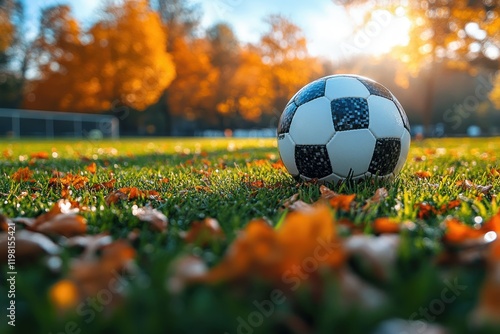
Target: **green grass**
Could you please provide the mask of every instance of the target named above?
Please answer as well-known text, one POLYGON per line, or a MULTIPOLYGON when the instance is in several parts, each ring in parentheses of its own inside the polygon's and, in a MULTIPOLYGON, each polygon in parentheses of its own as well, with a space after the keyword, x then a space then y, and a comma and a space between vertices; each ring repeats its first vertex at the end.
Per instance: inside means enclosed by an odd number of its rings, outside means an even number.
MULTIPOLYGON (((116 179, 115 188, 128 187, 158 191, 161 198, 124 201, 108 206, 104 201, 110 190, 72 189, 71 197, 92 209, 81 214, 87 219, 89 235, 107 231, 116 239, 127 238, 131 231, 138 229, 138 239, 131 242, 137 253, 135 274, 127 278, 125 298, 112 310, 88 309, 86 314, 75 310, 60 314, 47 297, 50 286, 67 275, 69 263, 80 254, 74 249, 63 246, 61 269, 51 270, 46 256, 16 266, 16 328, 8 326, 4 312, 0 321, 0 332, 73 333, 83 333, 238 333, 239 319, 247 319, 256 309, 254 302, 269 299, 272 286, 264 281, 241 285, 191 285, 179 294, 171 294, 166 287, 173 261, 187 254, 198 255, 210 266, 218 264, 237 233, 252 219, 263 217, 275 225, 285 216, 281 205, 291 196, 298 193, 301 200, 311 203, 320 198, 319 185, 295 182, 285 171, 255 162, 262 159, 276 162, 279 157, 275 140, 199 139, 129 139, 118 141, 0 141, 0 172, 0 213, 10 217, 36 217, 48 210, 61 196, 61 191, 48 185, 54 171, 77 174, 88 177, 90 185, 116 179), (227 238, 208 247, 188 245, 179 235, 193 222, 208 217, 217 218, 227 238), (151 230, 132 214, 134 205, 141 206, 150 205, 165 214, 169 220, 168 233, 159 233, 151 230), (13 182, 10 176, 22 166, 34 171, 34 182, 13 182), (30 159, 34 152, 49 152, 49 159, 30 159), (84 169, 92 161, 99 166, 94 176, 84 169)), ((354 272, 382 290, 388 299, 384 306, 370 311, 343 307, 335 278, 325 273, 318 296, 313 284, 297 290, 252 329, 254 333, 292 333, 299 323, 318 332, 369 333, 383 320, 393 318, 424 320, 441 324, 454 333, 466 333, 472 331, 469 316, 477 304, 480 290, 486 274, 484 262, 435 264, 443 250, 443 222, 448 215, 472 225, 478 215, 485 221, 499 211, 497 196, 500 187, 500 178, 490 174, 491 168, 500 169, 500 138, 485 139, 436 139, 413 143, 405 168, 394 182, 366 182, 329 187, 342 194, 356 193, 356 206, 349 211, 337 211, 336 217, 349 219, 368 233, 373 233, 369 223, 378 217, 393 217, 402 222, 413 221, 415 228, 402 233, 394 272, 388 281, 381 282, 355 258, 349 264, 354 272), (454 280, 465 286, 441 311, 425 315, 421 308, 437 307, 443 291, 454 280), (427 202, 438 208, 458 198, 460 207, 433 214, 423 219, 418 218, 418 204, 427 202), (381 186, 387 187, 389 198, 362 211, 361 206, 381 186), (457 186, 457 182, 467 180, 493 189, 481 197, 477 189, 457 186), (424 179, 416 178, 417 171, 430 171, 431 177, 424 179)), ((0 290, 0 304, 4 311, 8 302, 6 285, 2 283, 0 290)), ((5 283, 7 267, 2 265, 1 279, 5 283)), ((345 236, 350 230, 340 230, 345 236)))

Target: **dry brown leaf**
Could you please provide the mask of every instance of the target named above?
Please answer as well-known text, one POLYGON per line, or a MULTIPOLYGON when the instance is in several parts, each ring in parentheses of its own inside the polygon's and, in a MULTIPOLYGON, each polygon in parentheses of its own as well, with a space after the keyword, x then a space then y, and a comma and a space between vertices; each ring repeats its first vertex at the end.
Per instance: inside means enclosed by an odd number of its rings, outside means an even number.
POLYGON ((371 198, 367 200, 366 204, 363 206, 363 210, 365 210, 369 209, 371 205, 377 204, 382 202, 383 201, 387 198, 389 194, 386 188, 382 187, 376 190, 374 194, 371 198))
POLYGON ((15 222, 25 225, 27 230, 49 234, 61 235, 67 237, 71 237, 77 235, 85 234, 87 229, 86 220, 81 216, 76 214, 80 211, 77 203, 62 199, 57 202, 48 212, 33 218, 19 217, 12 220, 15 222))
POLYGON ((357 194, 343 195, 345 194, 339 194, 333 191, 327 187, 321 184, 320 189, 321 197, 328 200, 331 206, 336 209, 347 211, 349 211, 354 200, 357 194))
POLYGON ((300 194, 296 193, 294 194, 283 202, 282 207, 283 208, 287 209, 288 208, 294 203, 298 200, 300 194))
POLYGON ((168 225, 168 218, 164 214, 150 206, 140 207, 134 206, 132 210, 132 214, 137 217, 141 221, 149 223, 152 229, 158 232, 166 232, 168 225))
POLYGON ((184 256, 177 259, 172 262, 170 269, 172 273, 170 277, 167 282, 167 289, 172 293, 180 293, 184 289, 185 285, 190 283, 195 282, 205 275, 207 274, 208 268, 204 262, 199 257, 188 255, 189 256, 184 256))
MULTIPOLYGON (((223 260, 200 279, 210 282, 241 280, 247 280, 253 277, 271 281, 279 285, 284 285, 283 276, 289 274, 289 269, 295 266, 302 266, 305 258, 316 257, 315 267, 338 268, 344 263, 345 253, 337 237, 335 223, 330 208, 323 204, 319 204, 306 211, 295 211, 288 214, 279 228, 275 230, 263 220, 255 220, 250 222, 230 246, 223 260)), ((308 277, 316 276, 317 272, 312 272, 308 277)))
POLYGON ((354 256, 363 261, 363 265, 380 280, 385 281, 391 277, 397 257, 398 250, 400 243, 400 236, 395 234, 384 234, 379 236, 367 235, 355 235, 350 237, 345 240, 345 249, 349 256, 354 256))
POLYGON ((213 218, 206 218, 202 221, 196 221, 192 222, 190 227, 188 231, 181 234, 181 235, 187 243, 194 243, 201 246, 205 246, 209 244, 214 241, 224 240, 225 236, 217 220, 213 218))
POLYGON ((288 209, 292 211, 308 211, 312 209, 312 205, 301 200, 296 200, 288 206, 288 209))
MULTIPOLYGON (((15 238, 15 247, 16 251, 15 256, 16 262, 23 262, 32 260, 44 254, 54 255, 60 253, 60 247, 56 244, 53 241, 43 234, 26 230, 16 231, 15 238)), ((0 262, 7 262, 8 257, 8 238, 9 234, 6 232, 0 232, 0 262)))
POLYGON ((93 253, 87 253, 82 257, 71 260, 69 276, 58 283, 50 290, 53 294, 50 297, 55 306, 62 307, 70 305, 74 303, 73 297, 77 298, 76 302, 80 303, 90 297, 94 298, 98 294, 106 290, 108 296, 109 302, 104 305, 107 309, 118 305, 121 300, 121 296, 128 283, 122 275, 130 272, 130 268, 131 262, 135 256, 135 250, 126 242, 122 240, 118 240, 95 249, 93 253), (69 299, 59 294, 65 291, 72 294, 78 290, 78 294, 69 299))
POLYGON ((112 204, 116 204, 118 202, 122 200, 126 200, 128 199, 128 195, 119 190, 115 190, 106 196, 105 201, 108 206, 112 204))
POLYGON ((92 191, 93 190, 97 190, 106 189, 111 190, 113 189, 116 182, 116 179, 111 179, 111 180, 104 182, 95 184, 91 186, 92 191))
POLYGON ((31 177, 33 177, 33 171, 30 170, 29 167, 23 167, 25 168, 20 168, 15 172, 11 175, 12 180, 16 182, 32 182, 35 180, 31 177))
POLYGON ((482 185, 478 185, 474 183, 470 180, 467 180, 463 181, 457 181, 455 185, 460 186, 464 188, 465 189, 473 189, 477 190, 481 193, 485 195, 489 194, 489 193, 493 187, 493 185, 485 185, 487 186, 482 185))
POLYGON ((422 179, 426 179, 431 177, 433 175, 428 171, 424 171, 420 170, 420 171, 415 172, 415 174, 414 174, 417 178, 422 179))

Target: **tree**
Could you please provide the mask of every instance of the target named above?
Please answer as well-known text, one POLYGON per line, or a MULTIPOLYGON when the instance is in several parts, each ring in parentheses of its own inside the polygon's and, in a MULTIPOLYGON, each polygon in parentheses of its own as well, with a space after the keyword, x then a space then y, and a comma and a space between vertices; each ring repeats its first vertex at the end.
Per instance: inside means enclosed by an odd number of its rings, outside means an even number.
POLYGON ((411 22, 408 45, 397 46, 391 51, 392 55, 402 61, 405 66, 400 68, 411 76, 421 75, 425 77, 427 89, 422 112, 424 124, 428 132, 432 119, 433 105, 436 79, 441 65, 461 69, 465 71, 474 71, 475 64, 482 64, 491 60, 491 54, 498 52, 498 39, 500 7, 496 1, 484 0, 426 0, 422 1, 374 0, 355 0, 348 3, 349 8, 357 7, 366 11, 366 21, 372 20, 376 9, 382 9, 387 10, 395 16, 405 15, 411 22))
POLYGON ((0 36, 0 107, 13 108, 19 107, 22 102, 27 70, 29 65, 31 53, 31 42, 26 38, 24 28, 24 18, 23 3, 17 0, 0 0, 0 30, 2 33, 0 36))
POLYGON ((263 62, 268 68, 268 72, 271 77, 270 81, 272 85, 271 89, 268 93, 273 94, 273 110, 267 112, 277 112, 283 110, 286 104, 293 94, 304 85, 322 74, 322 67, 318 60, 309 56, 307 48, 307 41, 301 29, 296 25, 282 16, 278 15, 271 15, 266 20, 269 26, 269 30, 263 34, 257 47, 260 51, 263 62))
POLYGON ((33 84, 25 103, 28 108, 87 112, 100 112, 112 109, 117 104, 139 110, 143 110, 148 106, 157 101, 161 93, 171 82, 176 74, 171 57, 165 50, 166 36, 157 13, 151 11, 147 0, 128 0, 119 5, 109 3, 103 12, 103 18, 86 32, 81 31, 77 21, 72 17, 69 6, 56 6, 44 10, 39 37, 36 42, 39 62, 38 69, 40 76, 33 84))
POLYGON ((3 53, 10 47, 14 40, 15 32, 15 27, 13 22, 14 6, 14 2, 10 0, 0 0, 0 31, 3 31, 0 35, 0 53, 3 53))

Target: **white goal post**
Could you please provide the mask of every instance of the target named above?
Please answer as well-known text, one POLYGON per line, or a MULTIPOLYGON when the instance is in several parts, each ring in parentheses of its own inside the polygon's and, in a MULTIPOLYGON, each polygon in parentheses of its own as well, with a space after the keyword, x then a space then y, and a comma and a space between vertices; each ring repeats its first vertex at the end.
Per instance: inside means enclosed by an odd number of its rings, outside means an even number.
POLYGON ((119 138, 119 122, 117 118, 111 115, 88 114, 78 113, 13 109, 0 109, 0 138, 5 137, 16 138, 31 137, 48 138, 48 139, 60 137, 83 138, 91 138, 95 139, 104 138, 110 138, 115 139, 119 138))

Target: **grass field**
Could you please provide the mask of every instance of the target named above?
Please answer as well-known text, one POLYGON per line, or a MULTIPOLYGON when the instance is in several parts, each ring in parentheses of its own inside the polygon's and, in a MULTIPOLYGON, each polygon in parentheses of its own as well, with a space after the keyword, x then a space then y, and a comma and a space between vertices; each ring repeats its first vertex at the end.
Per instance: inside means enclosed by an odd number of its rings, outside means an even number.
POLYGON ((500 309, 500 247, 495 235, 500 232, 500 215, 497 195, 500 189, 500 138, 483 139, 441 139, 413 142, 405 168, 394 182, 370 181, 353 184, 327 185, 335 194, 315 183, 296 183, 281 166, 275 140, 197 139, 131 139, 116 141, 0 141, 0 193, 2 272, 0 333, 411 333, 426 333, 433 329, 455 333, 498 333, 500 309), (11 269, 6 262, 9 235, 16 238, 15 264, 11 269), (7 309, 15 301, 15 328, 7 309))

